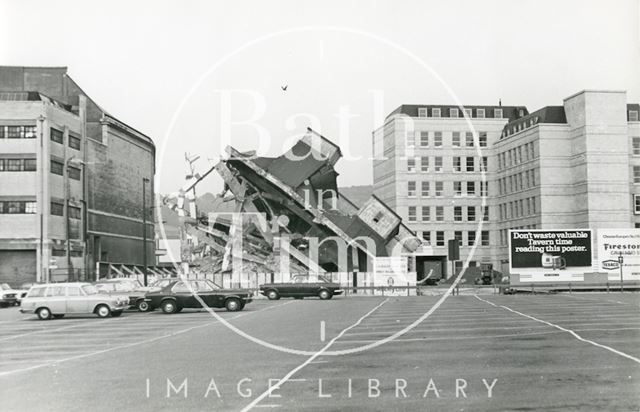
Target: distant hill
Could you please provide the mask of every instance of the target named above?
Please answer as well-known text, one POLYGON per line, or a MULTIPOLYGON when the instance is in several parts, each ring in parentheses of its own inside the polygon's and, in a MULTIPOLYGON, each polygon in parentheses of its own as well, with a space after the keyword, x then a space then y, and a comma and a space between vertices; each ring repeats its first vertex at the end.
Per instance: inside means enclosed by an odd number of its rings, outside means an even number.
POLYGON ((339 188, 339 193, 343 195, 347 198, 359 208, 370 198, 373 193, 373 186, 369 185, 361 185, 359 186, 352 186, 339 188))

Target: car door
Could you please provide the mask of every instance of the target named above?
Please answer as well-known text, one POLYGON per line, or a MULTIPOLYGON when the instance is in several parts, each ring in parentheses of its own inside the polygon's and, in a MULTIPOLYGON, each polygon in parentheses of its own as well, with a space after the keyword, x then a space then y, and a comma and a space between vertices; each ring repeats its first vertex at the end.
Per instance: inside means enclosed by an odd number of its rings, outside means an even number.
POLYGON ((208 282, 204 281, 196 281, 198 288, 198 295, 207 306, 213 308, 218 308, 223 306, 224 296, 216 291, 208 282))
POLYGON ((186 280, 188 281, 181 281, 177 282, 171 289, 173 298, 175 298, 178 305, 184 308, 200 308, 201 306, 194 296, 193 292, 197 293, 197 285, 193 282, 186 280))
POLYGON ((90 312, 89 307, 89 302, 87 297, 79 286, 75 285, 70 285, 66 287, 66 313, 86 313, 90 312))
POLYGON ((45 304, 53 314, 62 314, 66 313, 66 285, 52 285, 47 288, 45 296, 45 304))

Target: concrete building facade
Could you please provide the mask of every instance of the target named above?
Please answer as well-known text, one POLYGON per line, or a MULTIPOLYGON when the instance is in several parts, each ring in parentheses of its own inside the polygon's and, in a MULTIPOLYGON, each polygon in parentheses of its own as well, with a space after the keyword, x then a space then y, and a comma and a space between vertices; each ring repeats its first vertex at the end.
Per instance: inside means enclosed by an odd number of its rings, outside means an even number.
POLYGON ((459 239, 461 262, 468 259, 471 267, 485 262, 508 274, 508 229, 594 228, 637 227, 640 223, 640 133, 638 119, 638 105, 627 104, 625 92, 584 91, 565 99, 563 106, 548 106, 530 114, 524 106, 483 106, 403 105, 389 115, 384 125, 373 132, 374 169, 374 193, 390 205, 425 242, 425 246, 416 254, 415 261, 419 279, 427 275, 449 277, 453 271, 447 267, 447 240, 459 239), (473 130, 463 115, 465 109, 473 130))
POLYGON ((143 263, 143 207, 146 211, 146 251, 149 265, 154 262, 153 185, 155 166, 155 146, 150 138, 120 121, 102 109, 68 76, 66 68, 14 67, 0 67, 0 281, 18 284, 26 282, 73 279, 90 280, 107 271, 110 264, 127 265, 132 272, 143 263))

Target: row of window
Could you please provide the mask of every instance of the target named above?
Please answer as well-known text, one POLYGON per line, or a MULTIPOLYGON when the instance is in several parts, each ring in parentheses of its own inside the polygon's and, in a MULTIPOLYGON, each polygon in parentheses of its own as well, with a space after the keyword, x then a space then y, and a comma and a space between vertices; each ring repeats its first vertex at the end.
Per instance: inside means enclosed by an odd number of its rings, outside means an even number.
POLYGON ((640 183, 640 166, 633 166, 633 183, 640 183))
MULTIPOLYGON (((423 231, 421 234, 422 240, 430 244, 441 247, 446 245, 445 238, 445 231, 435 231, 435 243, 432 243, 432 231, 423 231)), ((490 238, 489 231, 480 231, 480 246, 490 246, 490 238)), ((466 242, 466 246, 474 246, 476 242, 476 231, 467 231, 466 242)), ((463 241, 464 240, 463 231, 454 231, 454 239, 458 239, 460 246, 464 246, 463 241)))
MULTIPOLYGON (((424 117, 440 118, 442 117, 457 118, 465 116, 471 118, 487 118, 490 114, 495 118, 499 119, 503 118, 504 113, 502 108, 484 109, 486 108, 476 108, 474 117, 474 109, 470 108, 464 108, 463 111, 458 108, 431 108, 423 107, 418 109, 418 117, 424 117)), ((524 116, 524 110, 520 109, 520 115, 524 116)))
MULTIPOLYGON (((454 156, 451 158, 453 172, 464 172, 487 171, 488 169, 488 156, 483 156, 479 158, 479 163, 476 169, 476 156, 470 156, 462 157, 460 156, 454 156)), ((421 156, 419 157, 411 157, 407 158, 407 172, 418 172, 418 162, 420 172, 430 172, 430 156, 421 156)), ((443 157, 435 155, 433 165, 433 172, 440 173, 444 172, 443 165, 443 157)))
POLYGON ((0 214, 36 214, 36 201, 0 201, 0 214))
MULTIPOLYGON (((55 257, 59 257, 66 256, 66 249, 54 248, 56 249, 52 249, 51 254, 51 255, 55 257)), ((80 250, 71 250, 69 254, 70 254, 71 257, 82 257, 84 253, 80 250)))
POLYGON ((632 154, 635 156, 640 156, 640 137, 632 137, 632 154))
MULTIPOLYGON (((64 174, 64 163, 53 159, 51 159, 50 166, 50 170, 52 174, 63 176, 64 174)), ((78 168, 69 165, 68 170, 68 174, 69 178, 76 180, 81 180, 81 170, 78 168)))
POLYGON ((36 138, 37 134, 37 130, 36 126, 27 125, 29 126, 0 126, 0 138, 17 139, 27 139, 36 138))
MULTIPOLYGON (((443 136, 443 131, 415 131, 411 136, 410 132, 406 137, 406 144, 407 148, 416 147, 426 148, 431 147, 444 147, 443 136)), ((471 148, 475 147, 473 132, 458 132, 454 131, 451 135, 451 147, 463 147, 462 143, 463 143, 462 139, 464 136, 464 146, 471 148)), ((487 147, 487 132, 478 132, 478 143, 479 147, 487 147)))
MULTIPOLYGON (((64 205, 62 202, 52 201, 50 204, 50 211, 51 215, 60 216, 64 216, 64 205)), ((81 208, 69 205, 68 208, 69 218, 74 219, 81 219, 81 208)))
POLYGON ((512 135, 528 128, 538 123, 539 121, 539 117, 535 116, 528 119, 519 122, 511 126, 505 127, 501 135, 501 139, 502 138, 512 135))
POLYGON ((533 142, 529 142, 514 148, 510 149, 506 151, 497 154, 498 162, 498 169, 501 170, 508 167, 514 166, 526 161, 533 160, 535 157, 535 148, 533 142))
POLYGON ((499 216, 500 220, 510 219, 534 215, 537 213, 536 198, 534 197, 529 197, 529 198, 512 201, 500 204, 499 207, 499 216))
MULTIPOLYGON (((64 133, 59 130, 54 128, 50 128, 50 139, 55 142, 60 144, 64 144, 64 133)), ((73 149, 80 150, 81 142, 80 138, 69 133, 68 138, 68 146, 73 149)))
POLYGON ((5 171, 36 171, 37 163, 35 158, 21 158, 1 159, 0 157, 0 172, 5 171))
MULTIPOLYGON (((453 216, 454 222, 475 222, 477 218, 476 213, 476 206, 453 206, 453 216), (464 220, 464 213, 466 210, 466 220, 464 220)), ((421 206, 420 209, 421 213, 420 217, 422 222, 430 222, 432 217, 431 212, 432 206, 421 206)), ((434 217, 435 217, 434 221, 439 222, 445 222, 445 206, 433 206, 435 212, 434 217)), ((408 206, 408 222, 418 222, 418 206, 408 206)), ((489 221, 489 209, 485 205, 482 215, 483 221, 489 221)))
POLYGON ((504 177, 497 180, 500 195, 504 195, 512 193, 518 191, 527 189, 532 188, 536 186, 536 175, 534 169, 530 169, 523 172, 517 173, 513 175, 504 177))
POLYGON ((532 224, 532 225, 513 227, 509 229, 503 229, 499 231, 500 235, 500 245, 503 246, 507 246, 508 244, 509 234, 509 230, 524 230, 537 229, 537 225, 536 224, 532 224))
MULTIPOLYGON (((454 196, 475 196, 478 194, 481 196, 488 196, 488 182, 484 181, 454 181, 452 184, 452 192, 454 196)), ((431 182, 427 181, 422 181, 420 184, 420 197, 431 197, 431 182)), ((417 197, 418 192, 417 187, 417 181, 407 181, 407 197, 417 197)), ((442 197, 444 192, 444 182, 440 181, 434 181, 434 197, 442 197)))
POLYGON ((631 109, 628 113, 628 117, 629 121, 638 121, 639 115, 638 111, 632 110, 631 109))

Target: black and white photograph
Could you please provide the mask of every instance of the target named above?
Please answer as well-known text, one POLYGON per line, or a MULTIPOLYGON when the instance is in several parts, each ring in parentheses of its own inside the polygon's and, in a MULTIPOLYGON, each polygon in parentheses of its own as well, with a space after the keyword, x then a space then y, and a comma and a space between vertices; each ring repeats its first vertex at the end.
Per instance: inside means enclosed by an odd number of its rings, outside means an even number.
POLYGON ((640 0, 329 0, 321 2, 286 0, 112 0, 0 0, 0 411, 139 411, 640 411, 640 0))

